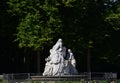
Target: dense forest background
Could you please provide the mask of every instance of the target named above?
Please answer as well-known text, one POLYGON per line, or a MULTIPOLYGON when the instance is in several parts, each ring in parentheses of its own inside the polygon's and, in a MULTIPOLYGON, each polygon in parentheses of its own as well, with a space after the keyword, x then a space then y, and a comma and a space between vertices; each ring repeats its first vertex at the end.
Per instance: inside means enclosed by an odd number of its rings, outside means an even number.
POLYGON ((55 44, 58 39, 58 38, 62 38, 64 45, 68 47, 66 48, 71 48, 75 56, 77 63, 77 70, 80 72, 115 72, 120 73, 120 37, 119 39, 120 33, 120 1, 118 0, 0 0, 0 73, 22 73, 31 72, 29 73, 43 72, 44 68, 45 61, 44 60, 49 54, 49 49, 55 44))

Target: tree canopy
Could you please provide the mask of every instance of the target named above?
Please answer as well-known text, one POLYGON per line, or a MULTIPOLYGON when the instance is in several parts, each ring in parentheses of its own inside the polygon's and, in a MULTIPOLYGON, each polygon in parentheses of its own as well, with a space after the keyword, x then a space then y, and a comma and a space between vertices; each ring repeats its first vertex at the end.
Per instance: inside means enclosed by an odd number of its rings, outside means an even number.
POLYGON ((3 8, 0 8, 2 11, 0 18, 2 20, 1 22, 2 27, 0 31, 2 35, 1 34, 1 38, 7 38, 3 36, 7 35, 5 34, 11 35, 11 40, 7 40, 10 41, 17 49, 16 43, 11 41, 16 41, 19 47, 25 49, 23 48, 28 48, 32 49, 27 51, 32 54, 31 50, 34 51, 38 51, 42 52, 41 57, 46 57, 49 52, 49 48, 55 43, 58 38, 62 38, 64 43, 66 44, 68 48, 72 48, 72 49, 75 54, 75 58, 77 59, 80 71, 84 71, 85 68, 86 70, 87 59, 86 59, 90 54, 91 64, 91 68, 96 71, 99 71, 99 69, 102 65, 99 66, 95 64, 98 63, 104 63, 108 64, 115 65, 120 68, 119 63, 119 58, 120 52, 119 45, 119 38, 116 36, 120 35, 120 19, 120 2, 117 0, 12 0, 6 1, 2 0, 2 5, 4 5, 3 8), (9 24, 7 19, 8 18, 10 18, 11 22, 9 24), (7 30, 11 32, 8 33, 2 33, 7 30), (5 23, 8 23, 8 25, 5 25, 5 23), (82 67, 84 69, 80 69, 82 67), (8 28, 9 26, 10 30, 8 28))

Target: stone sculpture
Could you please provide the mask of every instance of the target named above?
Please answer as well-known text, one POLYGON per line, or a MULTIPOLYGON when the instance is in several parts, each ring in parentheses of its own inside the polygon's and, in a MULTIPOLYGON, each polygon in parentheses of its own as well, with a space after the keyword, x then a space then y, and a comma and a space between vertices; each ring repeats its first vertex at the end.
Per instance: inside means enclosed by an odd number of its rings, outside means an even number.
POLYGON ((75 67, 76 67, 76 62, 73 54, 71 50, 70 49, 66 50, 67 48, 64 46, 63 45, 62 39, 58 39, 58 40, 54 46, 53 46, 51 50, 50 48, 50 56, 47 56, 49 57, 44 60, 46 61, 45 68, 43 74, 43 76, 57 76, 70 75, 74 75, 78 74, 78 73, 75 67), (66 60, 65 58, 66 56, 66 60))

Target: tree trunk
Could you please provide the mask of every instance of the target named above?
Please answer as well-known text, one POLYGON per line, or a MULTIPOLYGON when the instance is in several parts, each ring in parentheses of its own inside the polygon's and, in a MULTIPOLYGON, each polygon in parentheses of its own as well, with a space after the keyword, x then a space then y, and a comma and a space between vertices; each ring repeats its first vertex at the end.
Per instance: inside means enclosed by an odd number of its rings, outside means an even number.
POLYGON ((24 53, 25 53, 24 57, 24 61, 26 72, 29 72, 29 67, 30 63, 29 58, 30 57, 27 51, 27 48, 25 48, 24 53))
POLYGON ((88 46, 88 50, 87 59, 87 71, 90 72, 91 72, 91 62, 90 58, 91 60, 90 52, 90 48, 88 46))
POLYGON ((37 51, 37 73, 41 73, 40 70, 40 53, 41 52, 37 51))
POLYGON ((87 59, 87 70, 89 78, 90 80, 91 78, 91 59, 90 52, 90 48, 88 46, 88 50, 87 59))

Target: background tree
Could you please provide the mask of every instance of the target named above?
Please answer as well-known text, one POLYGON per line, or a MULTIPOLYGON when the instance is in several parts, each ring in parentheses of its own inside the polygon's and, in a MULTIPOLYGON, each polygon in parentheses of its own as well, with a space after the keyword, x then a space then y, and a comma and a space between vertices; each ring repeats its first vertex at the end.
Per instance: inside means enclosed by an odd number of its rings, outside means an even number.
POLYGON ((53 1, 49 0, 39 1, 40 0, 30 1, 24 1, 14 0, 10 0, 8 3, 11 9, 8 11, 15 15, 19 16, 19 24, 17 28, 18 31, 16 40, 14 40, 19 42, 19 47, 22 47, 31 48, 37 51, 38 52, 37 56, 38 55, 38 72, 40 72, 40 54, 39 52, 43 50, 44 46, 44 45, 48 44, 47 45, 51 43, 52 39, 56 37, 59 33, 63 33, 61 31, 62 23, 61 16, 59 10, 59 9, 62 5, 67 6, 72 6, 69 3, 69 1, 64 1, 64 0, 60 2, 52 0, 53 1))
POLYGON ((108 41, 109 47, 108 45, 109 48, 108 53, 104 54, 107 55, 103 58, 107 59, 107 62, 113 64, 111 65, 116 65, 118 67, 117 63, 118 65, 120 63, 118 59, 119 59, 119 53, 120 55, 119 50, 120 52, 119 47, 119 43, 117 42, 120 42, 119 38, 117 37, 120 33, 120 28, 119 30, 120 26, 120 19, 119 21, 120 17, 120 1, 116 0, 112 0, 107 7, 108 8, 107 11, 105 20, 109 26, 109 28, 112 28, 112 30, 109 36, 110 36, 109 43, 108 41))
MULTIPOLYGON (((9 8, 9 12, 13 13, 12 14, 11 18, 13 22, 9 24, 12 25, 8 27, 12 27, 13 28, 11 30, 7 29, 14 32, 10 33, 11 34, 16 33, 16 36, 9 36, 12 37, 10 41, 13 45, 17 44, 15 42, 13 43, 12 40, 15 39, 19 45, 19 47, 22 47, 27 50, 28 55, 30 55, 31 55, 33 50, 41 53, 41 57, 37 59, 39 59, 42 57, 48 56, 49 52, 49 49, 56 40, 61 37, 62 38, 64 43, 68 48, 72 48, 73 52, 74 52, 77 63, 77 67, 79 71, 116 71, 115 68, 118 69, 120 68, 119 63, 119 40, 117 36, 119 35, 119 1, 114 2, 114 0, 112 2, 108 0, 55 0, 40 0, 42 1, 37 0, 31 1, 9 0, 8 2, 9 8), (90 59, 91 61, 91 65, 89 65, 90 63, 90 59), (87 63, 88 65, 88 70, 87 69, 87 63), (16 17, 15 19, 12 17, 16 17), (16 26, 12 26, 13 25, 13 24, 16 26), (17 25, 17 30, 16 28, 17 25)), ((5 20, 3 21, 0 22, 3 23, 7 21, 3 17, 4 13, 3 11, 1 18, 5 20)), ((0 32, 5 31, 6 31, 5 28, 1 28, 0 32)), ((7 27, 5 24, 1 24, 5 27, 7 27)), ((2 9, 2 10, 6 11, 6 9, 2 9)), ((28 56, 28 59, 32 57, 28 56)), ((12 60, 12 57, 8 59, 12 60)), ((22 53, 21 50, 20 53, 22 53)), ((38 69, 39 71, 39 66, 38 69)))
MULTIPOLYGON (((89 70, 87 71, 91 71, 90 68, 90 57, 91 53, 90 49, 92 48, 92 52, 94 53, 96 48, 97 48, 97 44, 102 44, 104 39, 108 36, 105 35, 110 31, 107 31, 107 27, 105 27, 106 24, 104 20, 105 10, 104 2, 100 1, 89 0, 83 1, 76 0, 73 4, 72 2, 73 6, 71 7, 65 7, 60 10, 62 10, 62 14, 64 18, 63 17, 64 30, 63 37, 65 41, 66 39, 67 44, 71 46, 68 47, 73 47, 73 49, 78 56, 79 58, 77 58, 79 62, 79 63, 83 63, 83 62, 80 62, 80 60, 83 61, 83 57, 84 59, 84 64, 85 63, 88 64, 88 68, 84 68, 87 69, 89 70), (86 61, 85 59, 86 57, 87 59, 86 61), (81 56, 82 59, 80 59, 81 56)), ((93 54, 92 56, 94 56, 93 54)))
MULTIPOLYGON (((107 50, 112 50, 114 53, 115 51, 116 50, 112 49, 116 47, 112 47, 109 41, 113 39, 114 32, 115 32, 114 30, 109 23, 108 24, 105 20, 108 15, 108 11, 112 11, 111 10, 110 4, 112 3, 112 8, 114 3, 115 7, 116 5, 114 2, 107 1, 103 0, 91 0, 81 1, 77 0, 73 3, 73 6, 68 8, 69 7, 66 7, 62 8, 62 14, 64 18, 63 19, 64 28, 63 35, 65 42, 67 42, 67 44, 71 46, 68 47, 73 47, 73 49, 76 54, 75 54, 77 58, 76 58, 78 62, 81 66, 82 69, 83 67, 83 65, 82 64, 86 64, 89 66, 86 68, 85 66, 83 70, 85 69, 88 69, 85 71, 91 71, 91 70, 92 67, 92 71, 97 70, 95 71, 99 71, 99 66, 96 65, 96 63, 104 63, 111 64, 110 62, 106 62, 110 59, 104 57, 111 57, 112 55, 108 53, 112 53, 111 52, 107 50), (92 59, 91 66, 91 68, 90 67, 90 59, 92 59), (101 51, 101 50, 106 50, 102 52, 101 51), (96 66, 96 67, 94 66, 95 64, 96 66), (87 57, 87 62, 86 60, 87 57), (83 63, 81 64, 79 63, 83 63), (80 55, 82 56, 79 56, 80 55)), ((114 23, 113 23, 113 24, 117 25, 114 23)), ((116 56, 117 55, 113 56, 116 57, 116 56)), ((106 66, 105 68, 107 69, 106 66)), ((118 8, 117 6, 116 8, 118 8)))
POLYGON ((1 0, 0 3, 0 12, 1 10, 0 17, 0 48, 1 46, 0 51, 0 63, 1 67, 0 72, 2 74, 4 72, 8 73, 12 71, 12 70, 23 66, 20 66, 24 64, 22 63, 20 63, 18 67, 18 63, 19 61, 22 62, 22 60, 20 57, 18 60, 19 55, 23 54, 22 53, 21 50, 20 50, 15 46, 18 45, 14 42, 13 44, 13 40, 16 38, 12 35, 16 32, 16 27, 18 23, 17 17, 14 17, 7 13, 9 12, 7 12, 8 6, 6 2, 8 1, 4 0, 1 0), (14 61, 16 60, 17 60, 15 64, 14 61), (15 55, 18 54, 17 56, 15 55), (9 71, 8 69, 9 67, 9 71))

